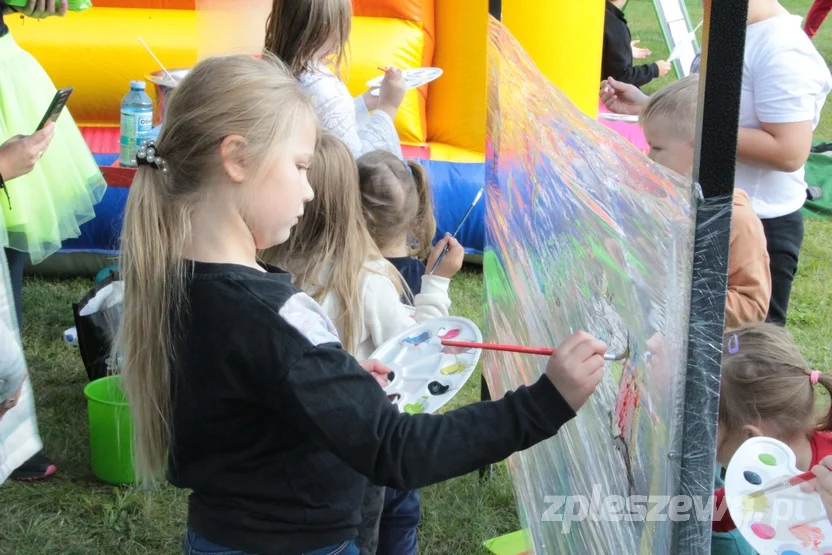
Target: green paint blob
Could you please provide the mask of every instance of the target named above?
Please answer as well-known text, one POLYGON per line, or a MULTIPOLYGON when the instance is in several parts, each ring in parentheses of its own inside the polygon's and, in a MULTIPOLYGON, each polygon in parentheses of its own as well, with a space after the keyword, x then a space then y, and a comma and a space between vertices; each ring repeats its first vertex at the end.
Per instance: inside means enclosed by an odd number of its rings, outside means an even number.
POLYGON ((485 279, 487 294, 490 300, 505 301, 509 301, 513 296, 512 292, 513 288, 506 272, 493 250, 489 249, 483 253, 483 271, 485 279))
POLYGON ((777 465, 777 461, 775 457, 769 454, 762 454, 758 456, 759 460, 764 464, 770 466, 775 466, 777 465))
POLYGON ((420 404, 414 403, 404 405, 404 412, 411 414, 419 414, 424 412, 424 407, 420 404))

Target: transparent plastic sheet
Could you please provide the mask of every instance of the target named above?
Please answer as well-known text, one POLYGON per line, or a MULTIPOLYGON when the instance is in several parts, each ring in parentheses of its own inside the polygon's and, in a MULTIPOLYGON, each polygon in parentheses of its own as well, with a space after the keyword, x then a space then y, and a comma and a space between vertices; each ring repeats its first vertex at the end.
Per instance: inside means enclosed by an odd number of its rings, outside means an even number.
MULTIPOLYGON (((508 459, 522 524, 535 553, 603 554, 670 554, 675 539, 684 543, 685 553, 709 553, 717 389, 709 381, 700 389, 712 400, 684 411, 695 207, 691 183, 653 164, 618 135, 580 113, 537 69, 508 31, 494 19, 489 28, 489 97, 487 163, 487 229, 484 265, 487 292, 486 331, 489 341, 535 346, 556 346, 575 330, 584 329, 608 342, 611 352, 623 352, 629 340, 630 355, 624 363, 611 363, 601 385, 578 416, 553 439, 508 459), (694 488, 680 488, 683 425, 708 439, 697 457, 700 482, 694 488), (675 534, 669 499, 686 491, 707 492, 676 512, 703 520, 703 525, 688 528, 683 538, 675 534)), ((485 372, 494 399, 522 384, 533 383, 545 369, 545 357, 491 352, 485 359, 485 372)))

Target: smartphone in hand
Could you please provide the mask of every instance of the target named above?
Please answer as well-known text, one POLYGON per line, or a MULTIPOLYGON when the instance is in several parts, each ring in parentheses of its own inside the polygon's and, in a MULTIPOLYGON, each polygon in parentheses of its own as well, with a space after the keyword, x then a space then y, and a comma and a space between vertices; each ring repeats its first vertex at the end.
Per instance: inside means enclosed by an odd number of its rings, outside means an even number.
POLYGON ((66 105, 69 98, 74 90, 71 86, 57 91, 39 126, 37 127, 36 132, 42 129, 50 122, 55 123, 66 105))

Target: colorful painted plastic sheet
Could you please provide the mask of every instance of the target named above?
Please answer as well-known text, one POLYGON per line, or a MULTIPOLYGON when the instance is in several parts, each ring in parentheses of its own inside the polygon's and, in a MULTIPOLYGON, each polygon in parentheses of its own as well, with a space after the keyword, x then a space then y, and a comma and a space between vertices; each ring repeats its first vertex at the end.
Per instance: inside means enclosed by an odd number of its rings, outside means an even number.
MULTIPOLYGON (((486 340, 532 346, 555 346, 580 328, 606 340, 612 352, 622 352, 629 342, 631 356, 623 363, 611 363, 601 385, 575 418, 554 438, 509 459, 509 468, 520 511, 521 522, 537 555, 557 553, 596 554, 671 553, 673 527, 668 505, 651 515, 650 496, 673 496, 680 490, 678 458, 684 399, 685 365, 693 234, 692 189, 688 181, 656 166, 624 138, 583 114, 538 71, 506 29, 492 20, 489 33, 489 91, 487 161, 487 231, 484 261, 487 289, 486 340)), ((546 357, 491 352, 484 357, 487 378, 494 399, 520 385, 534 382, 545 370, 546 357)), ((710 519, 710 506, 705 498, 700 516, 710 519)), ((701 543, 706 553, 709 537, 684 539, 701 543)), ((713 460, 714 453, 700 454, 713 460)))

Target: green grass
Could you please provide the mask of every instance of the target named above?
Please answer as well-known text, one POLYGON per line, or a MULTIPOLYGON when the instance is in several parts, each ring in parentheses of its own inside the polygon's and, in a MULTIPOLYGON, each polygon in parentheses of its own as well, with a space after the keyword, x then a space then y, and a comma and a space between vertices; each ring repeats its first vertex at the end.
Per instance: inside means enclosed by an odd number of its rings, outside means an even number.
MULTIPOLYGON (((42 484, 5 483, 0 490, 0 553, 30 554, 181 553, 181 540, 185 525, 186 494, 166 486, 150 492, 132 487, 116 488, 98 483, 90 473, 86 408, 82 390, 87 380, 77 352, 61 342, 61 332, 73 324, 70 304, 83 296, 91 284, 87 280, 53 281, 35 279, 26 282, 24 297, 25 326, 24 341, 36 396, 40 429, 49 455, 59 464, 60 473, 42 484)), ((428 555, 452 555, 485 553, 481 546, 484 540, 519 528, 515 503, 504 465, 498 465, 492 480, 481 483, 475 473, 422 490, 423 522, 420 532, 421 553, 428 555)), ((810 363, 818 369, 830 369, 832 357, 829 339, 832 335, 832 269, 832 223, 809 220, 790 312, 790 326, 810 363)), ((482 275, 478 268, 467 266, 452 284, 453 312, 482 324, 482 275)), ((655 53, 654 58, 667 55, 650 0, 632 0, 626 10, 634 36, 655 53)), ((475 375, 454 402, 454 407, 479 400, 479 375, 475 375)), ((832 21, 814 40, 828 60, 832 53, 832 21)), ((817 137, 830 139, 832 118, 827 109, 817 137)), ((794 13, 805 14, 810 0, 795 0, 786 4, 794 13)), ((698 23, 701 11, 691 8, 691 18, 698 23)))

